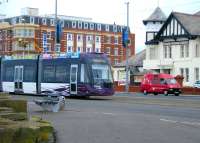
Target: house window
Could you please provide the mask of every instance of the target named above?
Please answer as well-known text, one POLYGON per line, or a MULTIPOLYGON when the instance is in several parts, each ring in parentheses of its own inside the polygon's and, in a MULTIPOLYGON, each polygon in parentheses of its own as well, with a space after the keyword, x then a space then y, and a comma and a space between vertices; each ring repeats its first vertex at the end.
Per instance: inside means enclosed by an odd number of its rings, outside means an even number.
POLYGON ((60 23, 61 23, 61 27, 64 27, 64 20, 61 20, 60 23))
POLYGON ((56 44, 55 52, 60 52, 61 45, 60 44, 56 44))
POLYGON ((55 23, 54 19, 51 19, 50 21, 50 25, 53 26, 55 25, 55 23))
POLYGON ((77 47, 77 52, 81 53, 82 51, 82 47, 77 47))
POLYGON ((195 68, 194 72, 195 70, 195 74, 193 75, 195 75, 195 79, 196 81, 199 80, 199 68, 195 68))
POLYGON ((91 35, 87 35, 87 40, 86 38, 87 42, 92 42, 93 38, 93 36, 91 35))
POLYGON ((199 44, 196 44, 195 47, 195 57, 200 57, 200 49, 199 44))
POLYGON ((106 36, 106 43, 111 43, 111 36, 106 36))
POLYGON ((86 52, 89 52, 87 53, 92 52, 92 48, 91 47, 87 47, 86 50, 86 52))
POLYGON ((77 36, 77 41, 82 41, 83 40, 83 36, 79 34, 77 36))
POLYGON ((72 46, 68 46, 67 48, 67 52, 70 53, 72 52, 72 46))
MULTIPOLYGON (((149 50, 150 54, 149 58, 152 59, 156 59, 156 51, 154 47, 150 47, 149 50)), ((164 55, 166 56, 165 53, 164 55)), ((165 48, 164 47, 164 49, 165 49, 165 48)), ((164 52, 165 52, 165 51, 164 50, 164 52)))
POLYGON ((180 57, 183 58, 184 56, 184 45, 181 45, 180 50, 180 57))
POLYGON ((187 43, 185 46, 186 57, 189 57, 189 47, 187 43))
POLYGON ((51 39, 51 32, 47 32, 47 39, 51 39))
POLYGON ((88 23, 84 23, 84 29, 88 29, 88 23))
POLYGON ((114 59, 114 64, 117 65, 118 63, 118 59, 114 59))
POLYGON ((185 74, 186 72, 185 78, 186 76, 186 82, 189 82, 189 68, 185 68, 185 74))
POLYGON ((46 25, 46 19, 44 17, 42 20, 42 24, 45 25, 46 25))
POLYGON ((180 68, 180 73, 184 78, 185 82, 189 82, 189 68, 180 68))
POLYGON ((118 36, 115 36, 114 39, 114 44, 118 44, 118 36))
POLYGON ((180 46, 180 57, 182 58, 186 57, 185 58, 189 57, 189 45, 188 44, 184 44, 180 46))
POLYGON ((172 58, 172 50, 171 46, 169 46, 165 45, 164 48, 164 57, 165 59, 170 58, 172 58))
POLYGON ((101 31, 101 24, 97 24, 97 30, 100 31, 101 31))
POLYGON ((76 28, 76 21, 72 21, 72 28, 76 28))
POLYGON ((90 23, 90 30, 94 30, 94 23, 90 23))
POLYGON ((118 56, 118 48, 114 48, 114 55, 117 56, 118 56))
POLYGON ((95 39, 96 43, 100 43, 100 36, 96 36, 96 41, 95 39))
POLYGON ((33 24, 34 24, 34 17, 30 17, 30 23, 33 24))
POLYGON ((67 41, 73 41, 73 37, 71 33, 67 33, 67 41))
POLYGON ((113 25, 113 32, 117 32, 117 25, 113 25))
POLYGON ((109 25, 106 25, 106 29, 105 29, 108 33, 109 31, 109 25))
POLYGON ((98 53, 100 53, 100 51, 101 53, 100 48, 95 48, 95 52, 98 53))
POLYGON ((81 29, 82 29, 82 22, 80 20, 78 23, 78 28, 81 29))
POLYGON ((105 53, 109 55, 110 55, 110 47, 106 47, 105 49, 105 53))
POLYGON ((184 77, 184 69, 182 68, 180 68, 180 75, 184 77))

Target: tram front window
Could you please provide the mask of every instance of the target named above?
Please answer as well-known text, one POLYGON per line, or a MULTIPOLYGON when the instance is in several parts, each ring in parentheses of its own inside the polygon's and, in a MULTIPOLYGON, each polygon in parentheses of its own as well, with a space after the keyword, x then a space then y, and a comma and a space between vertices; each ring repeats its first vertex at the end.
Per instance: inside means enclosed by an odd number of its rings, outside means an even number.
POLYGON ((111 71, 109 65, 93 64, 92 67, 92 71, 94 80, 94 84, 96 85, 100 85, 108 83, 113 83, 113 81, 111 71))

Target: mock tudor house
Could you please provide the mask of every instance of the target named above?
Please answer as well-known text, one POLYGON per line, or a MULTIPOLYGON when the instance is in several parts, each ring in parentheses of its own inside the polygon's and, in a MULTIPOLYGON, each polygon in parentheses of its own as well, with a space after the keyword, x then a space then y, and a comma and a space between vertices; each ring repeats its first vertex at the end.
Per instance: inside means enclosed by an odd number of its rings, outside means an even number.
MULTIPOLYGON (((146 58, 143 63, 144 70, 145 69, 153 70, 159 73, 167 73, 171 74, 175 76, 177 75, 181 75, 184 77, 183 86, 192 86, 195 81, 200 79, 200 12, 193 14, 189 14, 176 12, 172 12, 162 25, 160 20, 161 28, 159 30, 155 29, 151 32, 147 30, 146 43, 146 58), (148 34, 152 32, 154 34, 148 34)), ((156 27, 156 23, 158 23, 159 19, 154 20, 148 19, 143 21, 144 25, 153 29, 152 27, 156 27)), ((160 15, 154 13, 153 15, 160 15)), ((163 15, 162 11, 161 15, 163 15)), ((159 24, 158 28, 160 27, 159 24)))

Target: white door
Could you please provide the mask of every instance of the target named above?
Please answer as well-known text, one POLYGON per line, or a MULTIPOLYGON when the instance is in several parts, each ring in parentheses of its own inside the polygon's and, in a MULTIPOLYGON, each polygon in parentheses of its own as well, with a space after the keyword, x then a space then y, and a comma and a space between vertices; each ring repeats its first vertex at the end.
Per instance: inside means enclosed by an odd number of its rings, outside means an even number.
POLYGON ((70 94, 77 94, 77 80, 78 66, 77 64, 72 64, 70 70, 70 94))

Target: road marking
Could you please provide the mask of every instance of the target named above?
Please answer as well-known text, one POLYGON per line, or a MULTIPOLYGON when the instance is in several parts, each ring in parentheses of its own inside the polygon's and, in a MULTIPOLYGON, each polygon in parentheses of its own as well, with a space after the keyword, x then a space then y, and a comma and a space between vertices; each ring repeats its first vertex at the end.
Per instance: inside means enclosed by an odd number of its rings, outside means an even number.
POLYGON ((117 115, 113 113, 102 112, 102 114, 107 115, 117 115))
POLYGON ((200 122, 196 122, 182 121, 171 120, 165 119, 160 119, 160 121, 162 121, 172 123, 176 123, 188 125, 200 126, 200 122))

